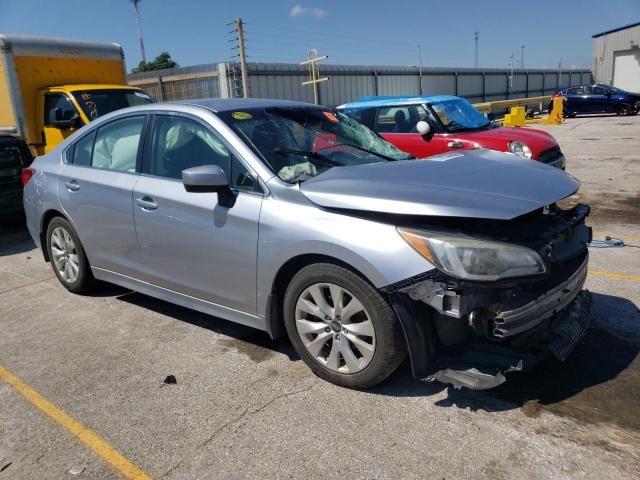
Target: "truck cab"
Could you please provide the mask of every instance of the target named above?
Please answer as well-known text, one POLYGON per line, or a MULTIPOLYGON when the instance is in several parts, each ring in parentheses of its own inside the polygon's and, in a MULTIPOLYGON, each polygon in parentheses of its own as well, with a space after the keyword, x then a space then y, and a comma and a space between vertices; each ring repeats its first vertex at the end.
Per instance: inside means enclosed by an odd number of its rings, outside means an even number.
POLYGON ((154 100, 147 94, 136 88, 119 85, 68 85, 48 87, 40 89, 37 94, 37 131, 41 132, 41 143, 31 145, 37 156, 47 153, 67 137, 86 124, 103 115, 122 108, 150 103, 154 100))
POLYGON ((126 85, 126 69, 122 47, 115 43, 102 43, 30 36, 0 34, 0 218, 5 212, 22 213, 22 185, 20 179, 21 170, 30 165, 34 157, 48 153, 67 137, 96 118, 118 109, 153 102, 152 98, 140 89, 126 85))

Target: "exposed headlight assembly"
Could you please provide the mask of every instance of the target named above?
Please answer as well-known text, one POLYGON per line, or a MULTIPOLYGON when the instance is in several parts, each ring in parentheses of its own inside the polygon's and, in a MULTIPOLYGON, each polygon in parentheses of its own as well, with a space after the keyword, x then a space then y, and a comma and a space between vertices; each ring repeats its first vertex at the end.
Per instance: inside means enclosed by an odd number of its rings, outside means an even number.
POLYGON ((528 276, 545 273, 546 267, 540 255, 535 251, 528 248, 509 244, 480 240, 410 229, 398 228, 399 233, 405 241, 415 249, 422 256, 442 271, 462 280, 491 281, 507 278, 528 276))
POLYGON ((509 151, 517 155, 527 158, 532 158, 532 152, 528 146, 524 143, 519 141, 514 141, 509 143, 509 151))

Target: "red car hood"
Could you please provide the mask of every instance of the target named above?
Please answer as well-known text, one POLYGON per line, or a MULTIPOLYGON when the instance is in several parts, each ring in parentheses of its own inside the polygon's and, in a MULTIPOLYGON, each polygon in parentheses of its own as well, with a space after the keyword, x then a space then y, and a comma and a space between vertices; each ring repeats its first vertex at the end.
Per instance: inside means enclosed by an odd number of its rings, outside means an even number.
POLYGON ((508 151, 508 144, 513 141, 520 141, 524 143, 532 150, 533 158, 537 159, 542 151, 559 146, 554 138, 546 132, 539 130, 527 128, 511 127, 499 127, 488 130, 459 134, 450 134, 450 138, 459 138, 466 141, 473 141, 483 147, 500 151, 508 151))

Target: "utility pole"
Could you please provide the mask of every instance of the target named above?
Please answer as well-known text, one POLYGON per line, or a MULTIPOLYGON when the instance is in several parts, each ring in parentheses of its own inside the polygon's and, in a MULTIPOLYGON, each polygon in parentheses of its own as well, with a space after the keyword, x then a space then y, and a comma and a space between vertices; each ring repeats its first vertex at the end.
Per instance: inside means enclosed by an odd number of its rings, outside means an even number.
POLYGON ((514 60, 514 54, 512 50, 512 53, 510 57, 510 62, 509 67, 510 71, 509 80, 509 86, 511 90, 513 88, 514 60))
POLYGON ((560 88, 562 80, 562 57, 561 57, 558 65, 557 87, 560 88))
POLYGON ((478 68, 479 66, 479 54, 478 50, 479 44, 479 32, 475 30, 474 34, 475 40, 475 47, 474 64, 474 68, 478 68))
POLYGON ((142 61, 146 64, 146 57, 142 32, 140 16, 139 8, 139 4, 142 0, 130 0, 134 7, 134 13, 136 20, 140 46, 142 61))
POLYGON ((235 21, 236 37, 237 38, 240 61, 241 77, 242 81, 243 95, 244 99, 249 97, 249 89, 248 70, 247 66, 245 46, 244 41, 244 32, 243 28, 244 24, 241 18, 237 18, 235 21))
POLYGON ((521 45, 521 69, 524 69, 524 53, 525 45, 521 45))
POLYGON ((318 56, 318 53, 316 49, 310 49, 307 55, 307 60, 300 62, 300 65, 309 65, 310 69, 310 80, 302 82, 302 85, 313 85, 314 103, 319 105, 320 101, 320 96, 318 88, 318 83, 329 80, 329 77, 320 78, 319 73, 318 62, 324 60, 328 59, 328 56, 318 56))
POLYGON ((423 94, 422 77, 422 63, 421 46, 419 43, 417 47, 418 47, 419 65, 419 94, 421 95, 423 94))

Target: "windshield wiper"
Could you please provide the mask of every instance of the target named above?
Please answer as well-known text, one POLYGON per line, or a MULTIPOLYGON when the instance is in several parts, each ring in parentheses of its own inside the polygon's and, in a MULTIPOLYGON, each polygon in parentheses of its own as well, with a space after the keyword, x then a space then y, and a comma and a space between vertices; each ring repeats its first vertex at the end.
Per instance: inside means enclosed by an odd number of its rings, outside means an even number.
POLYGON ((276 153, 283 155, 290 154, 303 156, 319 160, 333 166, 342 166, 344 165, 326 157, 316 152, 311 151, 297 150, 282 148, 279 147, 272 150, 276 153))
MULTIPOLYGON (((338 143, 334 144, 318 149, 321 150, 341 146, 349 146, 361 151, 383 158, 389 161, 398 161, 392 157, 376 152, 367 149, 359 146, 348 143, 338 143)), ((415 158, 408 155, 407 159, 415 158)))

